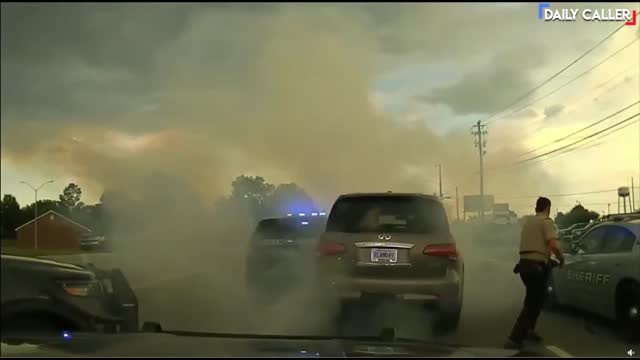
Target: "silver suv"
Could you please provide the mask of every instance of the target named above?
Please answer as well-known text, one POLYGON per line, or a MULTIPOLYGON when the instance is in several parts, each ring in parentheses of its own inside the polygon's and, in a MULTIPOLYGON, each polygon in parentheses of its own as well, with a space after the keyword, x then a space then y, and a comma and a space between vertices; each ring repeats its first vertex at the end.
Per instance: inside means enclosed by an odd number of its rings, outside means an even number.
POLYGON ((320 238, 318 245, 318 276, 322 289, 338 299, 341 304, 362 299, 391 298, 407 301, 419 301, 436 307, 438 314, 435 324, 437 330, 452 330, 457 327, 460 317, 463 295, 464 266, 449 227, 448 219, 442 204, 437 197, 421 194, 389 193, 352 194, 340 196, 334 204, 328 218, 326 230, 320 238))

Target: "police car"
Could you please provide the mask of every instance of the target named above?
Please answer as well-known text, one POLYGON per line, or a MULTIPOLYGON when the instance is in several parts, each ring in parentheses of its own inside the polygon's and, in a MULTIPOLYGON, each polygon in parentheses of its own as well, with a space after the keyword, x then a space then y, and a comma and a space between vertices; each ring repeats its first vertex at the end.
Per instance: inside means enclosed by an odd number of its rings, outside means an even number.
POLYGON ((553 269, 548 288, 550 305, 565 305, 588 311, 617 321, 620 330, 630 341, 637 342, 640 335, 640 219, 630 219, 632 220, 603 222, 590 228, 565 255, 565 266, 553 269))
POLYGON ((310 269, 306 269, 315 253, 317 239, 325 229, 326 221, 326 212, 317 212, 291 213, 284 217, 262 219, 256 226, 251 239, 246 265, 248 288, 259 302, 267 302, 275 299, 284 292, 304 280, 304 276, 310 274, 310 269))

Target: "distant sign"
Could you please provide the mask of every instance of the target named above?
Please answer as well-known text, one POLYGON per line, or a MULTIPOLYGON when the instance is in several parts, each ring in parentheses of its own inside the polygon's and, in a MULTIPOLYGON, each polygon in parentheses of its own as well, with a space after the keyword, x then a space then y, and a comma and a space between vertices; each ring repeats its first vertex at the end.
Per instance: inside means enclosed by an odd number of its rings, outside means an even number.
MULTIPOLYGON (((471 195, 467 196, 464 196, 464 212, 480 212, 482 208, 482 197, 479 195, 471 195)), ((484 195, 484 211, 492 211, 494 204, 494 195, 484 195)))
POLYGON ((493 205, 493 212, 496 213, 509 213, 509 204, 507 203, 497 203, 493 205))

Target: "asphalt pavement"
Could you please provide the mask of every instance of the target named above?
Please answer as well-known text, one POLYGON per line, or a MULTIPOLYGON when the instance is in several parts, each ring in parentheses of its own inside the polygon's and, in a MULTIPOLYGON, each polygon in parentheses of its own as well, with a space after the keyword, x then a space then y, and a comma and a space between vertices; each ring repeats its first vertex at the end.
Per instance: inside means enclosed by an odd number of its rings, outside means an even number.
MULTIPOLYGON (((320 304, 309 287, 301 286, 286 294, 277 302, 269 306, 255 303, 246 290, 240 274, 227 273, 222 277, 217 273, 188 273, 159 276, 155 281, 136 277, 124 268, 139 297, 142 321, 157 321, 166 329, 216 332, 307 335, 327 335, 327 315, 330 310, 328 304, 320 304)), ((344 326, 343 335, 375 335, 384 327, 395 327, 398 336, 477 347, 501 347, 519 312, 524 294, 524 289, 518 277, 512 273, 513 260, 486 256, 480 259, 467 256, 464 302, 461 321, 458 330, 448 335, 434 335, 431 331, 431 314, 420 306, 403 304, 384 304, 374 309, 355 309, 344 326)), ((568 310, 541 313, 537 330, 545 339, 544 345, 527 345, 532 346, 546 346, 559 355, 572 356, 625 356, 630 347, 619 339, 608 322, 593 316, 568 310)), ((94 259, 87 256, 75 261, 58 256, 61 261, 80 262, 92 261, 98 266, 113 266, 118 262, 106 258, 94 259)))

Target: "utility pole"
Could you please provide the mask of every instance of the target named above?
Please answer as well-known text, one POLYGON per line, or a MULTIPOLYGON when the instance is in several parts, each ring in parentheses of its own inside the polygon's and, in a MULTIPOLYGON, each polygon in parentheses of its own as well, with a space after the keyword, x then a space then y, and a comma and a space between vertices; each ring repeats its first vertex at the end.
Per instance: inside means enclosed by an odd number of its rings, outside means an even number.
POLYGON ((37 203, 38 199, 38 192, 41 188, 50 183, 55 182, 52 180, 50 180, 43 183, 38 187, 37 188, 33 186, 27 182, 23 181, 19 182, 28 186, 34 191, 35 199, 34 205, 35 209, 34 224, 34 249, 38 249, 38 235, 37 231, 38 227, 37 225, 38 211, 37 203))
POLYGON ((458 187, 456 186, 456 218, 459 223, 459 202, 458 191, 458 187))
POLYGON ((482 125, 481 120, 478 120, 472 132, 472 135, 477 136, 477 140, 475 142, 476 147, 477 147, 479 152, 480 174, 480 195, 481 199, 480 204, 480 218, 481 224, 484 224, 485 211, 484 204, 485 206, 484 191, 483 163, 483 157, 486 153, 485 149, 486 147, 486 140, 483 140, 483 135, 487 135, 487 131, 483 129, 487 126, 483 124, 482 125))

